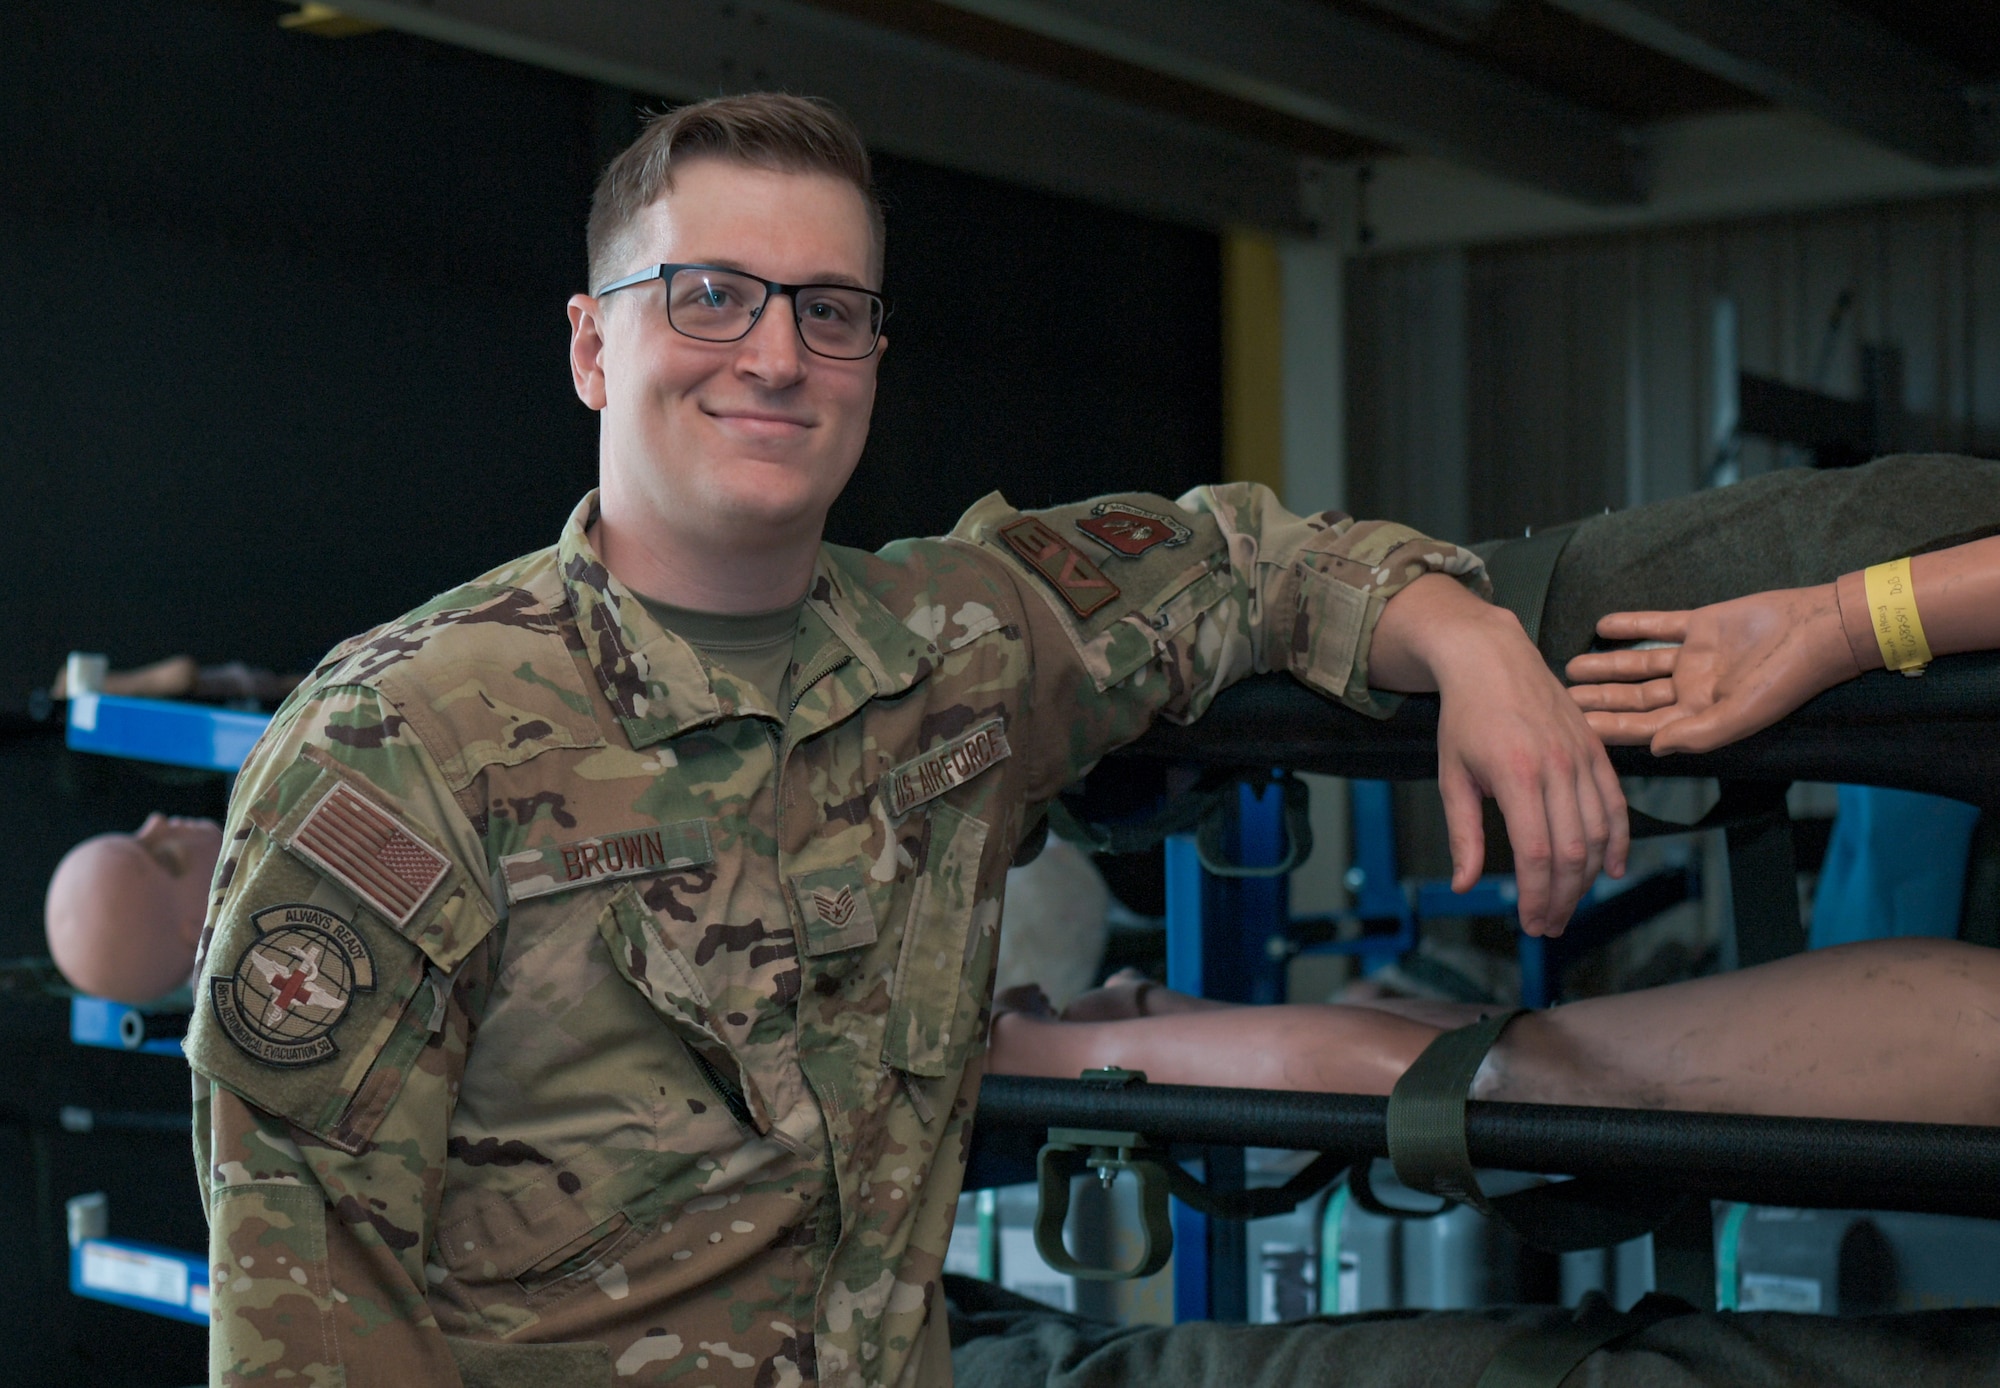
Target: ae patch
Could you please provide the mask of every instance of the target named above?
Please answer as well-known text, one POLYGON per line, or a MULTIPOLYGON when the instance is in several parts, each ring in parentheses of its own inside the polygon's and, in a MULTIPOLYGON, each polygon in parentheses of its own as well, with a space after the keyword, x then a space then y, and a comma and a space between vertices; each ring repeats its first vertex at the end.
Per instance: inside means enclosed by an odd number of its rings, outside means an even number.
POLYGON ((1191 528, 1167 516, 1123 502, 1100 502, 1093 507, 1089 516, 1075 520, 1077 530, 1122 556, 1135 559, 1155 547, 1177 548, 1184 545, 1193 537, 1191 528))
POLYGON ((1036 517, 1025 517, 999 530, 1000 537, 1054 588, 1060 597, 1081 618, 1086 618, 1120 596, 1120 589, 1105 576, 1087 555, 1036 517))
POLYGON ((251 917, 257 936, 240 955, 230 976, 212 980, 212 1003, 222 1029, 238 1047, 256 1059, 273 1066, 294 1067, 319 1063, 337 1054, 331 1034, 345 1016, 355 994, 374 990, 374 962, 363 940, 349 923, 321 908, 301 903, 271 907, 251 917))

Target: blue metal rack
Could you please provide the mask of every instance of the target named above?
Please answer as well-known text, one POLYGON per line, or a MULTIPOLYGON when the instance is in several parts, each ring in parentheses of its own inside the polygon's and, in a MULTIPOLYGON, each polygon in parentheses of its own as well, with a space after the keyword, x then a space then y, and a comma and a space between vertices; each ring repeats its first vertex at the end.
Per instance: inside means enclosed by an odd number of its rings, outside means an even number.
POLYGON ((178 1037, 148 1037, 145 1011, 107 999, 78 995, 71 998, 70 1037, 74 1044, 147 1054, 183 1056, 182 1042, 178 1037))
POLYGON ((70 1199, 67 1206, 70 1249, 69 1284, 75 1295, 205 1326, 210 1322, 210 1280, 205 1258, 145 1242, 112 1239, 107 1236, 108 1206, 102 1192, 70 1199))
MULTIPOLYGON (((236 772, 270 721, 267 715, 168 701, 83 693, 69 699, 65 743, 75 750, 160 764, 229 773, 236 772)), ((209 1324, 210 1281, 205 1256, 152 1244, 108 1238, 105 1197, 96 1193, 69 1201, 70 1248, 69 1285, 75 1295, 200 1325, 209 1324)), ((179 1038, 149 1036, 144 1010, 97 997, 77 996, 71 1000, 70 1029, 72 1043, 144 1054, 182 1056, 179 1038)))
POLYGON ((234 773, 270 721, 267 715, 171 701, 82 693, 69 700, 65 743, 75 750, 170 765, 234 773))

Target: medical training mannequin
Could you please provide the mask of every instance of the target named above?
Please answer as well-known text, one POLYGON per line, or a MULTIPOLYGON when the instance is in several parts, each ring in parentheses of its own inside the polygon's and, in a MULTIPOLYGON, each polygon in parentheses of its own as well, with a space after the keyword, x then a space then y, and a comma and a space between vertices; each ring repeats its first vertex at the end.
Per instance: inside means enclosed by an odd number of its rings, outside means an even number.
MULTIPOLYGON (((1871 628, 1863 574, 1856 570, 1829 584, 1759 593, 1686 612, 1629 612, 1609 614, 1597 626, 1603 639, 1672 642, 1664 647, 1585 654, 1568 662, 1571 693, 1600 737, 1612 744, 1649 744, 1655 754, 1709 751, 1768 727, 1824 690, 1871 670, 1884 669, 1884 656, 1871 628)), ((1917 556, 1910 561, 1911 580, 1929 649, 1937 656, 2000 646, 2000 536, 1917 556)))
POLYGON ((63 976, 82 992, 134 1005, 150 1002, 188 984, 207 902, 207 893, 223 839, 220 825, 205 819, 169 817, 154 813, 133 833, 107 833, 85 840, 66 853, 51 878, 45 901, 45 927, 50 953, 63 976))
MULTIPOLYGON (((221 665, 202 666, 190 655, 179 654, 133 669, 107 671, 96 692, 122 696, 224 703, 249 702, 275 706, 304 678, 299 674, 280 674, 235 660, 221 665)), ((50 686, 50 697, 60 700, 70 697, 67 667, 57 672, 50 686)))
MULTIPOLYGON (((1856 1119, 2000 1125, 2000 951, 1945 940, 1897 939, 1838 946, 1743 970, 1549 1009, 1518 1019, 1489 1054, 1471 1092, 1486 1099, 1856 1119)), ((1001 997, 988 1050, 992 1071, 1070 1078, 1086 1067, 1108 1065, 1143 1070, 1154 1082, 1385 1094, 1439 1032, 1477 1020, 1479 1006, 1420 1001, 1243 1008, 1171 992, 1128 972, 1073 1003, 1058 1020, 1029 989, 1001 997)), ((1768 727, 1824 689, 1883 665, 1860 572, 1814 587, 1760 593, 1688 612, 1610 614, 1598 626, 1606 639, 1672 641, 1672 647, 1593 653, 1570 661, 1571 692, 1597 732, 1611 743, 1649 743, 1656 754, 1710 750, 1768 727)), ((2000 647, 2000 536, 1916 557, 1910 574, 1925 636, 1933 655, 2000 647)))

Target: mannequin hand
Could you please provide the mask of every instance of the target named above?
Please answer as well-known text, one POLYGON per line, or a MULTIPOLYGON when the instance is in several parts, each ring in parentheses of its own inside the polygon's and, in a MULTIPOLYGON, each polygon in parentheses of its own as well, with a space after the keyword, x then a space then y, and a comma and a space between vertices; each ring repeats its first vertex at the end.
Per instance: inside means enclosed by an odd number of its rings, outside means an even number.
POLYGON ((1824 690, 1859 673, 1841 623, 1833 584, 1810 588, 1773 590, 1689 611, 1612 613, 1598 623, 1598 635, 1609 640, 1655 640, 1679 643, 1671 647, 1584 654, 1569 662, 1570 694, 1596 732, 1607 744, 1649 745, 1654 755, 1710 751, 1770 726, 1824 690))
POLYGON ((1625 799, 1601 744, 1510 612, 1483 602, 1453 581, 1433 574, 1392 598, 1376 631, 1370 678, 1380 687, 1413 690, 1434 686, 1442 696, 1438 741, 1440 791, 1449 830, 1455 891, 1467 891, 1478 881, 1484 861, 1481 797, 1491 794, 1502 812, 1514 854, 1520 923, 1529 935, 1558 934, 1601 870, 1622 877, 1629 843, 1625 799))

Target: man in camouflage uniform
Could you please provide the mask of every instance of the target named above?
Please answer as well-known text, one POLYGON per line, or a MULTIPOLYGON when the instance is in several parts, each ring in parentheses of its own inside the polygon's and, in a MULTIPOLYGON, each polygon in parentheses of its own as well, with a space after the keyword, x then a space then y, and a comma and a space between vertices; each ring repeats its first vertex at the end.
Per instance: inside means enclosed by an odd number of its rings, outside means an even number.
POLYGON ((578 394, 603 416, 602 489, 581 501, 558 541, 335 649, 281 710, 242 772, 216 881, 193 1031, 197 1163, 212 1226, 213 1381, 338 1384, 941 1384, 951 1373, 939 1280, 976 1096, 1004 870, 1048 800, 1158 716, 1190 720, 1235 678, 1278 668, 1365 712, 1378 685, 1443 691, 1442 763, 1466 877, 1477 873, 1478 796, 1493 792, 1510 818, 1531 925, 1557 927, 1599 866, 1622 867, 1623 805, 1602 753, 1513 620, 1475 598, 1476 559, 1395 525, 1290 516, 1256 486, 1201 487, 1180 501, 1130 495, 1026 516, 990 495, 946 539, 899 543, 874 556, 820 544, 822 522, 862 450, 878 358, 881 233, 859 141, 837 114, 796 98, 744 97, 687 108, 657 123, 606 173, 591 220, 593 295, 571 300, 578 394), (699 624, 759 619, 785 613, 778 665, 760 666, 699 624))

